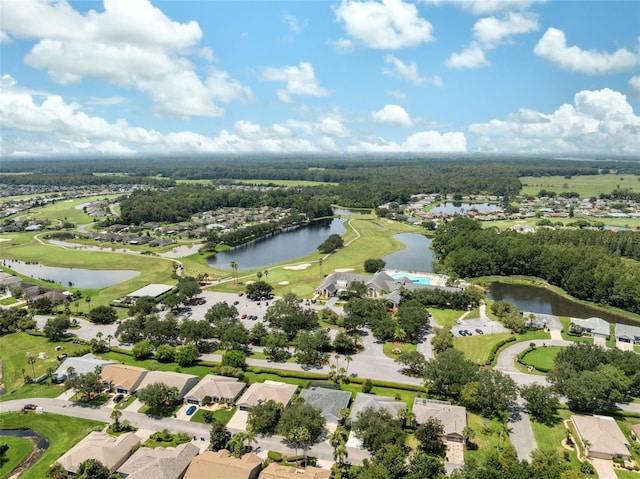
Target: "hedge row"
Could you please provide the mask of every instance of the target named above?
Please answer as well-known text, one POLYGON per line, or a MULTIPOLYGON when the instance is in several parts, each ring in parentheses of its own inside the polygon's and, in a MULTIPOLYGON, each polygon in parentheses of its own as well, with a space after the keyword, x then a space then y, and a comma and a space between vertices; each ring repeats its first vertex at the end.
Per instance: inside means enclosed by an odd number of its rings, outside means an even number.
MULTIPOLYGON (((421 385, 415 385, 399 383, 377 380, 371 380, 373 387, 382 387, 403 390, 415 392, 425 392, 425 388, 421 385)), ((349 378, 349 383, 363 384, 368 378, 349 378)))
POLYGON ((487 360, 485 364, 488 366, 493 364, 495 360, 497 354, 500 349, 507 344, 516 341, 515 335, 500 341, 494 345, 491 349, 487 360))
POLYGON ((535 347, 529 347, 520 353, 517 357, 517 359, 518 363, 528 367, 530 366, 535 369, 535 370, 543 373, 547 373, 551 371, 551 369, 534 365, 528 364, 526 364, 523 360, 526 355, 530 352, 535 350, 537 348, 535 347))
POLYGON ((263 368, 250 366, 246 368, 246 371, 258 374, 261 373, 270 373, 282 377, 303 379, 316 380, 325 380, 325 381, 329 379, 329 375, 325 373, 314 373, 310 372, 279 369, 263 368))

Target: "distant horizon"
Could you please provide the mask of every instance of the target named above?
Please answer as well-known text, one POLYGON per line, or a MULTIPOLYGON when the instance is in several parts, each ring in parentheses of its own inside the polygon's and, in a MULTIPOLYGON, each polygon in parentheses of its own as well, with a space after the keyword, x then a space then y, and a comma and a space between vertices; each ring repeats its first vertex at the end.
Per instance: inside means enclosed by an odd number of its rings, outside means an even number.
POLYGON ((640 156, 640 2, 622 0, 577 2, 536 0, 333 0, 322 1, 234 0, 3 0, 0 21, 0 159, 127 156, 133 159, 148 155, 400 155, 479 155, 483 154, 608 157, 640 156))

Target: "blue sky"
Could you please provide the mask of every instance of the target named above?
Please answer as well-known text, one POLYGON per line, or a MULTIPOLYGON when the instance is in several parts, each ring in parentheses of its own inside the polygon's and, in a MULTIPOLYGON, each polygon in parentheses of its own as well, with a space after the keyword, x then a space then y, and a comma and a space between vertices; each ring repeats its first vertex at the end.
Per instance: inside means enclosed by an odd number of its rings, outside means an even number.
POLYGON ((277 1, 180 1, 116 0, 94 1, 0 0, 1 79, 0 102, 0 157, 164 153, 325 152, 329 154, 380 152, 450 153, 479 152, 519 153, 640 155, 640 1, 433 0, 409 1, 396 0, 277 1))

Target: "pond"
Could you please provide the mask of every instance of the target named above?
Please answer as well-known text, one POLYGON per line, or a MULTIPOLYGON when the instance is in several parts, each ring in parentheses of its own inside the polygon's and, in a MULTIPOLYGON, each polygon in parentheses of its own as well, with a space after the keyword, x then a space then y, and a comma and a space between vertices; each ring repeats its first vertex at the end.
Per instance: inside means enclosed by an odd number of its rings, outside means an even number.
POLYGON ((16 437, 25 438, 33 438, 36 440, 36 444, 39 449, 45 450, 49 448, 49 443, 47 439, 43 436, 35 431, 28 429, 0 429, 0 436, 16 437))
POLYGON ((429 210, 430 213, 437 214, 447 213, 448 214, 462 214, 472 209, 478 210, 479 212, 488 211, 494 211, 502 209, 501 205, 485 203, 451 202, 445 202, 429 210))
POLYGON ((342 235, 346 230, 344 226, 345 218, 322 219, 312 222, 308 225, 294 228, 258 239, 208 257, 206 261, 211 267, 229 269, 232 261, 236 262, 240 270, 247 270, 261 268, 286 261, 298 258, 317 252, 318 246, 333 234, 342 235))
POLYGON ((639 322, 629 318, 610 312, 597 309, 580 303, 574 302, 548 289, 529 285, 493 282, 487 295, 494 300, 505 300, 514 304, 522 311, 585 319, 591 317, 599 317, 611 323, 625 324, 638 326, 639 322))
POLYGON ((406 271, 433 272, 433 265, 435 261, 435 256, 433 250, 429 249, 433 239, 417 233, 402 233, 394 236, 394 238, 400 241, 405 245, 405 249, 390 254, 382 258, 386 263, 385 269, 394 269, 406 271))
POLYGON ((108 287, 129 280, 140 274, 140 271, 130 270, 94 270, 75 268, 55 267, 47 266, 37 263, 28 263, 15 260, 1 259, 3 266, 11 269, 21 274, 37 279, 53 282, 68 287, 85 288, 90 289, 108 287))

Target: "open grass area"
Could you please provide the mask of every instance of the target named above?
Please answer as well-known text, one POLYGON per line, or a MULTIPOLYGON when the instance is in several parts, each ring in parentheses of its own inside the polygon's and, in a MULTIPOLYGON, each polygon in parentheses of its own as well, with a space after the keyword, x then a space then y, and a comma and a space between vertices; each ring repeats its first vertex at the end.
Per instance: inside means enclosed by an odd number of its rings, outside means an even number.
MULTIPOLYGON (((500 333, 496 334, 477 335, 462 337, 454 337, 454 347, 464 352, 467 358, 479 364, 483 364, 487 361, 492 347, 499 342, 513 336, 512 333, 500 333)), ((540 339, 550 339, 550 334, 542 331, 531 331, 517 337, 517 342, 528 341, 540 339)), ((511 345, 516 343, 508 343, 511 345)))
POLYGON ((185 433, 172 434, 167 432, 162 431, 153 433, 149 439, 144 443, 144 447, 154 448, 161 447, 175 447, 181 444, 186 443, 191 441, 191 437, 185 433))
POLYGON ((267 179, 237 179, 233 181, 236 183, 258 185, 264 185, 271 184, 281 186, 289 187, 312 186, 332 185, 336 185, 339 183, 331 182, 325 182, 305 180, 287 180, 273 179, 275 180, 267 179))
POLYGON ((383 346, 383 351, 385 355, 393 359, 396 359, 400 353, 393 353, 394 349, 398 349, 402 352, 414 351, 418 348, 416 344, 408 343, 390 342, 386 342, 383 346))
POLYGON ((41 414, 12 412, 0 414, 0 422, 3 428, 29 428, 43 435, 49 440, 50 446, 40 459, 22 475, 20 479, 42 479, 51 464, 57 461, 59 457, 93 430, 103 428, 104 424, 100 422, 47 413, 41 414))
POLYGON ((466 448, 464 453, 466 461, 472 458, 482 461, 492 452, 510 443, 509 436, 502 423, 494 419, 486 419, 472 413, 467 412, 467 418, 468 426, 475 431, 475 436, 471 442, 477 446, 476 448, 466 448))
POLYGON ((465 312, 459 310, 445 309, 429 308, 429 312, 431 313, 433 321, 440 326, 455 326, 455 320, 459 318, 465 312))
MULTIPOLYGON (((43 336, 29 334, 25 332, 19 332, 0 337, 0 358, 3 363, 3 380, 7 394, 1 398, 15 399, 21 396, 13 395, 24 382, 23 369, 26 376, 37 377, 46 373, 49 368, 56 369, 59 364, 56 358, 59 353, 71 354, 87 347, 69 342, 51 342, 43 336), (36 360, 32 366, 28 362, 27 351, 36 360), (39 359, 39 352, 45 352, 46 359, 39 359), (61 351, 55 351, 56 346, 62 346, 61 351)), ((59 386, 50 386, 28 385, 27 387, 37 388, 41 390, 51 390, 54 396, 46 395, 46 397, 54 397, 63 391, 59 386)), ((20 388, 20 392, 25 388, 20 388)))
POLYGON ((526 195, 536 195, 542 189, 549 191, 554 191, 559 194, 563 192, 577 192, 581 198, 589 198, 593 196, 597 197, 601 193, 610 193, 617 188, 629 189, 636 192, 640 191, 640 177, 635 175, 627 174, 620 175, 616 174, 607 174, 605 175, 590 175, 574 176, 569 179, 562 176, 546 176, 538 178, 534 177, 521 177, 520 180, 523 185, 521 194, 526 195))
POLYGON ((33 443, 27 439, 18 437, 0 436, 0 445, 7 444, 9 448, 5 455, 6 461, 1 463, 0 464, 0 477, 9 477, 9 473, 19 465, 30 453, 33 448, 33 443))
POLYGON ((186 367, 180 366, 176 363, 166 363, 160 362, 154 359, 136 360, 133 356, 116 351, 111 351, 106 353, 100 354, 100 357, 106 359, 118 362, 124 364, 136 366, 152 370, 175 372, 196 375, 200 379, 205 375, 211 373, 211 366, 197 365, 186 367))
MULTIPOLYGON (((226 425, 237 410, 234 408, 229 409, 217 409, 214 411, 212 411, 214 419, 226 425)), ((199 408, 193 415, 191 418, 191 422, 205 423, 204 417, 205 409, 199 408)))
POLYGON ((564 348, 560 346, 548 346, 546 347, 539 347, 527 353, 522 359, 522 363, 538 368, 542 370, 551 370, 553 367, 555 358, 559 352, 564 348))

